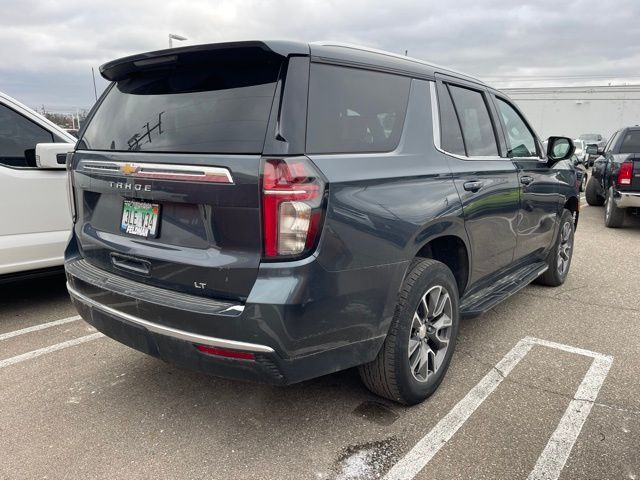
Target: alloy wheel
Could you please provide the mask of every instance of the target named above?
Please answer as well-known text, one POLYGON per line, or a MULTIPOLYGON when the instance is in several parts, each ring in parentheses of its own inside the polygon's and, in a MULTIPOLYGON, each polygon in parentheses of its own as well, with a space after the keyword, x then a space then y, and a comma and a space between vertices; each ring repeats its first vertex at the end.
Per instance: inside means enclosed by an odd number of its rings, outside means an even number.
POLYGON ((568 270, 571 257, 571 252, 573 244, 573 237, 571 225, 569 222, 564 222, 560 235, 560 244, 558 249, 557 262, 557 269, 560 276, 564 277, 568 270))
POLYGON ((422 297, 414 313, 409 340, 408 351, 408 359, 411 372, 414 378, 421 382, 427 381, 431 375, 435 374, 443 363, 450 341, 452 326, 452 313, 453 309, 450 294, 443 286, 437 285, 430 288, 422 297))

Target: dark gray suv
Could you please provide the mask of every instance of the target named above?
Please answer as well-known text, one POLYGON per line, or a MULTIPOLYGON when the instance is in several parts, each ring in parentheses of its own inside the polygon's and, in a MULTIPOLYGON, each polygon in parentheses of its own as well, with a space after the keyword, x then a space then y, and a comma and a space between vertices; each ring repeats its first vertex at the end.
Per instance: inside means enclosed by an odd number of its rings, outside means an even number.
POLYGON ((184 367, 231 378, 286 384, 358 366, 364 383, 375 393, 406 404, 419 403, 437 389, 451 360, 461 317, 481 314, 532 281, 560 286, 568 274, 579 205, 571 139, 550 137, 548 153, 515 105, 504 95, 473 78, 406 57, 346 45, 281 42, 240 42, 178 48, 128 57, 102 65, 101 74, 112 83, 95 106, 68 161, 74 228, 66 253, 67 286, 80 315, 100 331, 126 345, 184 367))

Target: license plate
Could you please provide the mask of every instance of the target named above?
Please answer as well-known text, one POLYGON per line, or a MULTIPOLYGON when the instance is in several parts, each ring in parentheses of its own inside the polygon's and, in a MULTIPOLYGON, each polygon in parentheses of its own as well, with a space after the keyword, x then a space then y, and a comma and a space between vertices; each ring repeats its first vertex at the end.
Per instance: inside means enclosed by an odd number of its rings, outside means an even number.
POLYGON ((151 237, 153 238, 157 236, 158 226, 160 214, 160 204, 124 200, 121 222, 121 231, 128 234, 139 236, 147 238, 151 237))

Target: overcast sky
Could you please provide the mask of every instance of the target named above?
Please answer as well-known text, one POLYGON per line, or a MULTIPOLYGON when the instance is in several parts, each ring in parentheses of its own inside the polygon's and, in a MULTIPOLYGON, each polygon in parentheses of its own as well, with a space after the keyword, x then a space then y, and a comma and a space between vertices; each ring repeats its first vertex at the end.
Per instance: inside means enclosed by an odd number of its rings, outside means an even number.
POLYGON ((360 44, 399 53, 408 50, 410 56, 430 61, 480 77, 497 87, 526 86, 640 83, 640 0, 538 0, 527 2, 508 0, 412 1, 384 0, 298 0, 266 1, 244 0, 226 1, 204 0, 163 1, 153 0, 75 0, 55 1, 33 0, 3 0, 0 20, 0 90, 33 107, 44 105, 51 111, 90 107, 94 101, 91 68, 95 66, 99 93, 106 85, 97 72, 97 67, 108 60, 140 52, 167 48, 169 32, 186 36, 189 40, 179 45, 253 39, 334 40, 360 44))

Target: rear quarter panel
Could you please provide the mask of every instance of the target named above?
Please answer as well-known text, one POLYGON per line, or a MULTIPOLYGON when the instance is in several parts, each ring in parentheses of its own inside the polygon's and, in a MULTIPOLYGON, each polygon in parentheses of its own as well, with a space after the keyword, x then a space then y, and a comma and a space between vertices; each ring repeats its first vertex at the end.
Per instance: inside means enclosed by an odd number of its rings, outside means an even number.
POLYGON ((408 263, 425 243, 438 236, 457 235, 467 244, 460 200, 456 192, 446 159, 433 147, 432 124, 428 81, 413 80, 403 135, 396 150, 390 153, 309 155, 330 182, 330 188, 327 215, 318 261, 329 271, 369 267, 394 263, 408 263))

